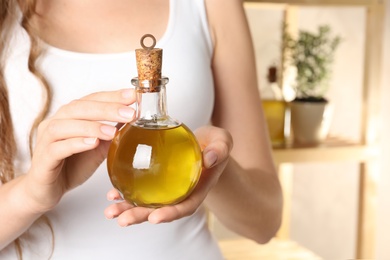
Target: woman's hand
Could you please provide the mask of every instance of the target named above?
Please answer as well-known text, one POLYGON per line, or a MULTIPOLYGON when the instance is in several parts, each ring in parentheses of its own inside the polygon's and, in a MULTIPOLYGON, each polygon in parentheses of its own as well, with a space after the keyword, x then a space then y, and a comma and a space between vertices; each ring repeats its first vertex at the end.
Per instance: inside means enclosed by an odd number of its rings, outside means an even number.
POLYGON ((227 164, 233 144, 231 136, 227 131, 213 126, 204 126, 194 132, 203 151, 203 170, 199 181, 196 187, 190 196, 183 201, 175 205, 162 207, 157 209, 142 207, 137 207, 123 200, 116 188, 108 192, 107 197, 109 201, 119 200, 118 202, 106 208, 105 215, 107 219, 117 218, 118 222, 120 226, 127 226, 148 221, 152 223, 157 223, 170 222, 193 214, 202 203, 206 197, 208 193, 214 186, 217 182, 227 164))
POLYGON ((51 117, 41 123, 38 128, 36 145, 34 149, 31 168, 25 178, 25 189, 27 193, 29 207, 34 211, 43 213, 56 205, 65 192, 85 182, 94 172, 106 157, 109 142, 114 137, 116 130, 115 126, 102 122, 128 122, 133 119, 134 110, 128 106, 135 101, 134 90, 128 89, 118 91, 94 93, 63 106, 51 117))

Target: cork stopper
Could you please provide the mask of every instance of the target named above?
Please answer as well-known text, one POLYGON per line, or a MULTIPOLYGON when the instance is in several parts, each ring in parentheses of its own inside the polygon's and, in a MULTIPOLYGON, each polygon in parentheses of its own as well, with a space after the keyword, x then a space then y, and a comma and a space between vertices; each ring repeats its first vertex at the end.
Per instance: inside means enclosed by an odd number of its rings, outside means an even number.
POLYGON ((162 66, 162 49, 154 48, 156 44, 156 40, 154 36, 150 34, 146 34, 140 39, 140 43, 143 49, 135 49, 136 55, 136 59, 138 74, 138 79, 141 84, 144 80, 149 81, 148 85, 151 87, 157 87, 158 83, 162 76, 161 74, 162 66), (144 42, 146 38, 151 38, 153 42, 151 46, 146 46, 144 42))
POLYGON ((269 82, 272 83, 277 81, 277 70, 276 66, 270 66, 268 69, 268 73, 267 77, 269 82))

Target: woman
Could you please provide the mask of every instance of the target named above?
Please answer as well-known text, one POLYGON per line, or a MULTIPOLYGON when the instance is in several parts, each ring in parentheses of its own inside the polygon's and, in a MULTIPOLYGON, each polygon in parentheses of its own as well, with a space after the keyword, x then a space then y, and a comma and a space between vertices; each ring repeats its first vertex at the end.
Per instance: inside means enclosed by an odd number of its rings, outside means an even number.
POLYGON ((150 0, 78 1, 60 0, 14 1, 2 1, 1 20, 2 43, 1 122, 0 251, 0 257, 16 258, 18 249, 26 259, 44 259, 52 254, 52 259, 223 259, 207 228, 205 206, 226 226, 237 233, 263 244, 274 235, 280 224, 281 206, 281 192, 271 155, 257 86, 251 39, 241 1, 207 0, 150 0), (157 47, 164 49, 163 73, 171 79, 167 87, 169 114, 190 126, 203 148, 204 169, 198 186, 190 197, 177 205, 155 209, 135 207, 121 200, 120 194, 113 189, 108 178, 105 163, 108 147, 116 131, 115 127, 108 122, 123 123, 130 122, 134 117, 134 92, 130 87, 130 79, 136 75, 134 49, 139 48, 139 39, 146 33, 152 33, 157 39, 157 47), (106 189, 109 202, 106 203, 102 195, 106 189), (41 219, 48 220, 48 225, 42 225, 41 219), (29 151, 29 141, 31 148, 31 161, 29 151))

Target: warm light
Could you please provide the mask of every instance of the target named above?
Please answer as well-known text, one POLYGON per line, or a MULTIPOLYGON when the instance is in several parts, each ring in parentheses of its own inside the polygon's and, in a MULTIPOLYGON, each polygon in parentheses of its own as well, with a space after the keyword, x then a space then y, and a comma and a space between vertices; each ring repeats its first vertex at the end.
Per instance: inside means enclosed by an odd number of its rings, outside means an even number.
POLYGON ((283 94, 285 101, 289 102, 295 99, 296 95, 294 90, 293 87, 292 87, 295 82, 297 71, 295 67, 291 66, 289 66, 285 71, 283 81, 283 86, 282 88, 283 94))

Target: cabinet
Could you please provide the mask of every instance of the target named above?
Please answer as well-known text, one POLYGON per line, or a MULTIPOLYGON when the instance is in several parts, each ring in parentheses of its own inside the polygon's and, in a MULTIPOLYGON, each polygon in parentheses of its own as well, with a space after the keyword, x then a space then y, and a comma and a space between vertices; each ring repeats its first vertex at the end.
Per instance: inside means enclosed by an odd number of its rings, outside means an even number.
MULTIPOLYGON (((277 241, 289 241, 290 221, 290 210, 291 204, 293 163, 352 161, 359 163, 359 175, 357 225, 355 259, 375 259, 376 204, 377 198, 377 184, 379 172, 378 156, 379 152, 379 125, 380 109, 379 105, 380 95, 381 63, 385 9, 383 0, 292 0, 288 1, 278 0, 245 0, 246 3, 257 3, 261 5, 277 5, 284 9, 284 20, 291 25, 296 24, 296 12, 302 6, 334 6, 338 7, 351 6, 364 8, 366 13, 363 77, 362 109, 360 114, 361 120, 360 136, 358 141, 352 141, 335 138, 330 138, 320 146, 314 147, 299 147, 292 145, 281 148, 274 148, 273 152, 283 189, 285 202, 284 207, 283 224, 277 235, 277 241)), ((222 244, 228 249, 235 246, 222 244)), ((274 247, 276 242, 271 242, 270 247, 274 247)), ((266 259, 277 259, 270 256, 266 259)))

